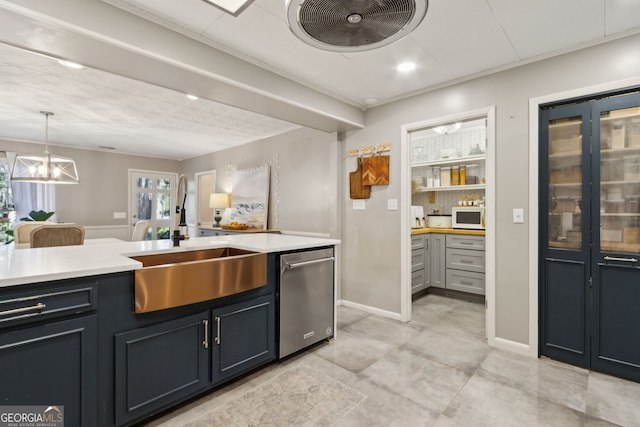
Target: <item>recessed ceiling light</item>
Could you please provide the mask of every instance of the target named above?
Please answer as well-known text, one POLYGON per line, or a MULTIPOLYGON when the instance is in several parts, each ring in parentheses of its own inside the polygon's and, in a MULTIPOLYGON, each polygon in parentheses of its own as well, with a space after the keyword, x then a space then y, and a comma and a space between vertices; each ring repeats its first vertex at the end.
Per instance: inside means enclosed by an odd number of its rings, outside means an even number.
POLYGON ((380 101, 376 98, 368 98, 364 99, 364 104, 367 105, 373 105, 379 102, 380 101))
POLYGON ((402 63, 397 66, 397 70, 403 72, 414 71, 412 70, 416 69, 416 64, 413 62, 406 62, 402 63))
POLYGON ((202 0, 207 3, 212 5, 220 9, 225 12, 230 14, 234 16, 238 16, 241 12, 253 2, 253 0, 202 0))
POLYGON ((186 95, 188 99, 192 100, 196 100, 200 99, 196 96, 191 94, 188 94, 186 95))
POLYGON ((73 62, 65 60, 61 60, 61 59, 57 61, 62 65, 68 68, 75 69, 82 69, 83 67, 83 65, 73 62))

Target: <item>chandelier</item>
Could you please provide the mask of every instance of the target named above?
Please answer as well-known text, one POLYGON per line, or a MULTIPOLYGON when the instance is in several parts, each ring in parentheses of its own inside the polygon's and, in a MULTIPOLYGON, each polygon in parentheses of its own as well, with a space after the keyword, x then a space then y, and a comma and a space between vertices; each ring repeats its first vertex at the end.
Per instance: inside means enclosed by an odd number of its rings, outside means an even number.
POLYGON ((43 155, 19 154, 16 156, 11 176, 12 181, 20 182, 43 183, 66 184, 77 184, 79 181, 75 162, 73 159, 51 154, 48 150, 48 123, 49 119, 54 113, 46 111, 39 112, 45 116, 45 150, 43 155))

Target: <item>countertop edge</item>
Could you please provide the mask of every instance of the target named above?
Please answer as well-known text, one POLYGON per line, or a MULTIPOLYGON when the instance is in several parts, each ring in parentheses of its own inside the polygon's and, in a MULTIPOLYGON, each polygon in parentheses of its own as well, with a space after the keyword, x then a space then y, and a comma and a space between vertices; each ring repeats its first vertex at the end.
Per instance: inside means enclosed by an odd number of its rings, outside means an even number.
POLYGON ((342 242, 336 239, 262 233, 253 234, 210 237, 199 237, 180 242, 180 246, 174 248, 171 241, 128 242, 48 248, 26 249, 5 248, 0 254, 0 288, 115 273, 132 271, 142 268, 141 263, 128 257, 139 255, 147 255, 159 253, 188 251, 221 247, 230 247, 262 253, 271 253, 338 245, 342 242))
POLYGON ((435 233, 446 234, 467 235, 486 236, 486 230, 457 229, 449 228, 419 228, 411 230, 411 235, 430 234, 435 233))

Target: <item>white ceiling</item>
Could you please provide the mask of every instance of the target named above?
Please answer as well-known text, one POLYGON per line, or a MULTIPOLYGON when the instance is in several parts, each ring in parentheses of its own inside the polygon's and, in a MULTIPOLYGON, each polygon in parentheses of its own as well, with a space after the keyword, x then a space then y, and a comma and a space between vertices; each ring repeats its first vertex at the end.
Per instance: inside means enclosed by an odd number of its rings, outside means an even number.
MULTIPOLYGON (((257 0, 236 18, 230 16, 200 0, 102 0, 108 3, 204 42, 216 48, 334 97, 351 106, 366 108, 365 99, 376 98, 380 104, 458 81, 599 43, 615 37, 640 31, 640 0, 430 0, 426 18, 413 33, 398 42, 372 51, 345 54, 323 51, 304 44, 291 33, 285 21, 285 0, 257 0), (405 74, 395 71, 396 64, 408 60, 417 62, 417 71, 405 74)), ((38 111, 49 110, 56 114, 50 121, 50 143, 91 148, 113 146, 118 152, 181 159, 216 151, 295 129, 298 125, 204 99, 189 101, 182 93, 91 68, 75 71, 63 68, 50 58, 0 44, 0 138, 44 141, 44 120, 38 111)), ((1 0, 0 17, 4 12, 2 3, 21 3, 1 0)))
POLYGON ((187 34, 201 37, 259 64, 357 105, 364 106, 366 98, 375 98, 383 102, 420 90, 548 55, 578 48, 584 45, 602 42, 607 37, 630 30, 640 30, 640 0, 431 0, 424 20, 414 32, 398 42, 372 51, 344 54, 319 50, 298 40, 289 29, 286 21, 285 0, 256 0, 236 18, 200 0, 103 0, 111 4, 123 7, 161 24, 180 28, 187 34), (394 67, 405 61, 417 62, 417 70, 410 74, 399 73, 394 67))

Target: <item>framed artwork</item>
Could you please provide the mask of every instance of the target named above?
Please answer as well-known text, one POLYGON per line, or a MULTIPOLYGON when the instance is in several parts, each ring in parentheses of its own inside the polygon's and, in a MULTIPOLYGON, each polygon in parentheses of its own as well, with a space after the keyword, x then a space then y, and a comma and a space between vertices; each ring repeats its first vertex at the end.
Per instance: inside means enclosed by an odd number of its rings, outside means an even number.
POLYGON ((267 229, 269 190, 270 170, 268 165, 264 165, 256 168, 235 171, 232 177, 231 206, 230 221, 247 224, 249 228, 258 229, 267 229))

